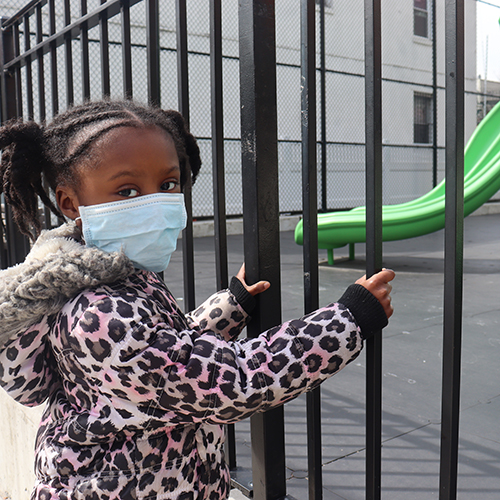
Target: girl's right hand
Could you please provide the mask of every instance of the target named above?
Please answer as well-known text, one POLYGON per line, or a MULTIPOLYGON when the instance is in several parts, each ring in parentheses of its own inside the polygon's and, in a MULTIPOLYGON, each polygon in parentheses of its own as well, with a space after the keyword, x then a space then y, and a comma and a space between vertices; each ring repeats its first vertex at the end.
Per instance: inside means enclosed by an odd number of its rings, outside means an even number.
POLYGON ((395 271, 385 268, 381 271, 373 275, 368 279, 366 279, 366 275, 356 281, 356 284, 360 284, 373 294, 378 300, 382 306, 388 318, 393 314, 393 308, 391 304, 391 297, 390 295, 392 288, 389 282, 393 280, 395 276, 395 271))
POLYGON ((247 291, 253 296, 263 292, 269 288, 271 284, 267 281, 260 281, 252 285, 248 285, 246 282, 245 264, 243 264, 240 269, 236 276, 241 282, 247 291))

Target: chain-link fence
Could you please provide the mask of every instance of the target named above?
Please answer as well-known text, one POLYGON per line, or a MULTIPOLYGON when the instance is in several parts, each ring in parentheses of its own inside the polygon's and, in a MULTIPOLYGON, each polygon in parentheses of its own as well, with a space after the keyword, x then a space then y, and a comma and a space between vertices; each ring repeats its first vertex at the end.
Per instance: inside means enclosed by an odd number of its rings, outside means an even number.
MULTIPOLYGON (((384 203, 391 204, 409 201, 429 191, 444 176, 444 28, 444 2, 429 0, 415 0, 411 2, 386 2, 382 11, 384 203)), ((364 203, 364 36, 362 0, 326 2, 324 20, 317 10, 318 122, 318 148, 319 209, 323 211, 350 208, 364 203), (322 71, 324 75, 324 96, 320 84, 322 71), (324 38, 319 28, 324 21, 324 38)), ((280 187, 280 212, 287 213, 301 212, 300 11, 291 8, 289 0, 276 0, 277 91, 280 187)), ((204 165, 193 191, 193 215, 199 219, 213 216, 211 140, 210 51, 209 1, 187 0, 190 121, 191 132, 199 139, 204 165)), ((222 5, 224 123, 227 213, 231 217, 242 213, 238 41, 238 1, 226 0, 222 5)), ((466 1, 466 140, 478 122, 500 97, 500 83, 476 76, 476 49, 485 45, 484 34, 476 30, 476 0, 466 1)), ((165 108, 178 108, 175 0, 160 0, 160 35, 161 105, 165 108)), ((146 3, 140 2, 130 7, 132 76, 133 97, 141 102, 148 99, 145 15, 146 3)), ((57 84, 59 110, 71 102, 82 101, 84 93, 79 39, 71 42, 73 54, 72 75, 64 70, 65 46, 57 48, 57 64, 61 66, 57 84), (74 96, 67 95, 67 78, 73 79, 74 96)), ((119 16, 108 21, 111 97, 123 97, 122 27, 119 16)), ((89 30, 89 56, 91 61, 90 98, 100 98, 103 92, 101 81, 100 26, 89 30)), ((24 84, 22 97, 23 115, 41 119, 38 101, 29 95, 30 91, 24 84)), ((24 0, 0 0, 0 14, 6 17, 13 15, 25 4, 24 0)), ((62 29, 70 20, 64 18, 61 0, 56 0, 56 30, 62 29)), ((38 38, 33 15, 31 23, 21 24, 21 30, 29 30, 31 35, 26 42, 34 46, 38 38)), ((34 83, 39 80, 40 65, 32 64, 21 69, 23 83, 28 70, 34 83)), ((54 99, 46 83, 46 117, 54 115, 54 99)), ((72 19, 82 14, 81 0, 70 0, 72 19)), ((45 11, 42 15, 42 38, 50 35, 50 22, 45 11)), ((50 81, 50 54, 45 54, 43 69, 45 82, 50 81)), ((87 12, 99 7, 101 0, 87 0, 87 12)), ((500 8, 485 5, 499 18, 500 8)))

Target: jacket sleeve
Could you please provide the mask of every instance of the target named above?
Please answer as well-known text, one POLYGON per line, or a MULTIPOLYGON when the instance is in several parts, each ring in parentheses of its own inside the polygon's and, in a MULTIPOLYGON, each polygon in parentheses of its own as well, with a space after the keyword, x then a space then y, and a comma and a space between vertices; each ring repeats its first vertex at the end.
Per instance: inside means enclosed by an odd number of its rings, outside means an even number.
POLYGON ((48 331, 47 318, 44 318, 41 322, 29 328, 18 338, 12 340, 0 350, 0 386, 16 401, 26 406, 36 406, 42 404, 47 398, 57 372, 49 343, 46 342, 48 331))
POLYGON ((114 427, 122 419, 127 425, 152 426, 209 421, 219 423, 234 422, 287 401, 316 386, 355 359, 362 348, 361 332, 351 312, 341 304, 331 304, 299 319, 286 322, 261 334, 258 338, 227 342, 211 330, 178 330, 161 317, 135 316, 118 320, 114 310, 117 306, 108 298, 88 307, 74 326, 69 337, 70 346, 63 346, 58 358, 68 399, 73 406, 88 410, 101 427, 103 417, 99 415, 99 408, 108 408, 106 417, 111 418, 109 408, 115 413, 114 427))
POLYGON ((236 338, 247 324, 250 319, 249 315, 230 288, 218 292, 214 294, 195 310, 185 315, 190 328, 204 330, 208 330, 219 333, 226 340, 230 340, 236 338))

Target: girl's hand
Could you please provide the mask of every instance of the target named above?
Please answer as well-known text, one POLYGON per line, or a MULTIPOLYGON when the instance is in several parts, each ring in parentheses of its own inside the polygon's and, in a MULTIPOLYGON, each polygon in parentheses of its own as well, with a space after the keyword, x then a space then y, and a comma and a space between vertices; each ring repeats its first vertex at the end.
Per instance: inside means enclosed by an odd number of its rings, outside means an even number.
POLYGON ((393 287, 388 283, 393 280, 395 276, 395 272, 392 270, 383 268, 383 270, 367 279, 366 280, 366 275, 356 281, 356 284, 360 284, 373 294, 378 300, 383 307, 388 319, 393 313, 393 308, 391 304, 391 300, 390 293, 393 287))
POLYGON ((236 276, 240 281, 248 292, 253 296, 263 292, 270 287, 270 283, 267 281, 260 281, 252 285, 248 285, 245 280, 246 279, 245 268, 245 264, 243 264, 240 269, 236 276))

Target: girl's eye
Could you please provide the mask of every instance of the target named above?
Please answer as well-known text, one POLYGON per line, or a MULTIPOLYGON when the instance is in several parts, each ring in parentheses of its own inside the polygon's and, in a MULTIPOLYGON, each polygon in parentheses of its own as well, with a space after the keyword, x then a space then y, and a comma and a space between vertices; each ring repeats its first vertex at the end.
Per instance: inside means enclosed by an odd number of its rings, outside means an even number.
POLYGON ((179 184, 179 182, 177 181, 167 181, 162 184, 161 189, 164 191, 171 191, 175 189, 179 184))
POLYGON ((118 192, 118 193, 120 196, 129 197, 135 197, 139 195, 138 190, 133 188, 127 188, 118 192))

